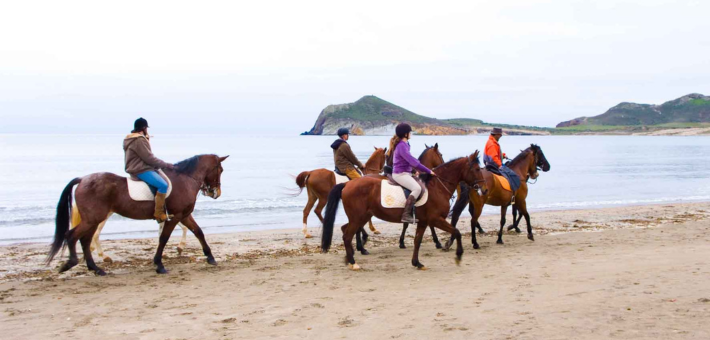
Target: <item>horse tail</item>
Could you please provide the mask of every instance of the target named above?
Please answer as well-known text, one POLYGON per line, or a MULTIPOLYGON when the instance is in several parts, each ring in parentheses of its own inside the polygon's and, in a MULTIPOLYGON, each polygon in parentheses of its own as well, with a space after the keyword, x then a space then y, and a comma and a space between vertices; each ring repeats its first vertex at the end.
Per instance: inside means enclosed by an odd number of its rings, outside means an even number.
POLYGON ((69 229, 72 217, 72 190, 75 185, 81 182, 81 178, 75 178, 68 183, 68 184, 64 189, 60 197, 57 207, 55 222, 56 226, 54 240, 52 244, 46 260, 46 264, 50 263, 62 247, 64 246, 67 232, 69 229))
POLYGON ((451 212, 450 210, 450 215, 452 219, 452 226, 456 227, 455 226, 463 210, 469 202, 469 196, 470 188, 466 183, 461 183, 460 186, 461 190, 458 196, 457 200, 453 206, 451 212))
POLYGON ((297 176, 295 180, 297 185, 300 189, 298 193, 300 194, 307 184, 307 181, 311 173, 310 171, 306 171, 302 172, 297 176))
POLYGON ((329 193, 326 208, 323 224, 321 242, 321 248, 324 253, 329 251, 332 241, 334 224, 340 201, 342 196, 342 192, 346 184, 347 183, 342 183, 335 186, 329 193))

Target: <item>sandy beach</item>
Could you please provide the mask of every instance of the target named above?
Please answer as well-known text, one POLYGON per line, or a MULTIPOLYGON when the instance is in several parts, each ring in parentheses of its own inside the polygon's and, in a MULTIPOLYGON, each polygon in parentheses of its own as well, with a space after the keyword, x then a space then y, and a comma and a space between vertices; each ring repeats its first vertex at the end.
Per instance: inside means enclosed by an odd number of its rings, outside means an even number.
MULTIPOLYGON (((175 250, 179 237, 171 239, 165 262, 169 275, 156 275, 151 262, 157 239, 105 241, 103 246, 113 263, 98 262, 110 275, 96 278, 81 265, 64 274, 56 274, 57 260, 49 267, 42 266, 47 244, 23 244, 0 247, 0 323, 4 339, 72 338, 79 339, 229 339, 283 338, 342 339, 428 339, 436 337, 494 339, 710 339, 710 203, 691 203, 532 213, 536 242, 527 241, 525 234, 504 234, 505 245, 495 245, 496 216, 485 216, 480 222, 489 234, 479 237, 482 250, 471 248, 469 220, 463 220, 465 253, 460 267, 455 264, 453 253, 436 250, 428 234, 422 246, 421 260, 430 270, 418 271, 410 265, 414 229, 408 232, 406 251, 397 247, 400 225, 380 224, 381 235, 373 235, 368 245, 371 256, 355 255, 363 270, 351 272, 345 264, 341 238, 336 233, 334 250, 327 254, 319 254, 319 237, 305 241, 296 229, 206 236, 220 264, 215 267, 207 265, 195 237, 189 236, 187 249, 180 257, 175 250)), ((319 227, 310 231, 319 235, 319 227)))

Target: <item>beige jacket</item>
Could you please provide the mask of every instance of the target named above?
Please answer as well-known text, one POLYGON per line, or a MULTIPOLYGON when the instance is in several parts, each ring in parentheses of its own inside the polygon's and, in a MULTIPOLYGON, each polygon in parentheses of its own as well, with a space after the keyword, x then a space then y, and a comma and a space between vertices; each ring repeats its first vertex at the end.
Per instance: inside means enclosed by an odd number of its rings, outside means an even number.
POLYGON ((142 134, 138 133, 131 133, 124 138, 123 147, 125 154, 125 171, 134 177, 136 175, 146 171, 161 169, 169 167, 168 163, 161 160, 154 156, 151 150, 149 139, 142 134))

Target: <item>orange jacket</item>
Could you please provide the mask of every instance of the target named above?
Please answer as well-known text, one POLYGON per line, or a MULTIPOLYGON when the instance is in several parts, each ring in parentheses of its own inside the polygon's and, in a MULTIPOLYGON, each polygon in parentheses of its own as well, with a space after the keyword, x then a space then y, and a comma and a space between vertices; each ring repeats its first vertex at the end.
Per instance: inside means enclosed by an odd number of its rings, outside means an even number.
POLYGON ((507 156, 502 152, 498 141, 491 135, 488 140, 485 147, 484 152, 484 163, 495 163, 498 167, 502 166, 502 158, 507 156))

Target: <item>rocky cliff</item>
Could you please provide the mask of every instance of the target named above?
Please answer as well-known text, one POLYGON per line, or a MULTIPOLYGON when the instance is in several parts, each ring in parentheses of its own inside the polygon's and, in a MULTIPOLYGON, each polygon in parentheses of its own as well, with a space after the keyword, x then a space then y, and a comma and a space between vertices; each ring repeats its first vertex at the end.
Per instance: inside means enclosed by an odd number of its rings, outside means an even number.
MULTIPOLYGON (((416 134, 425 135, 461 135, 483 133, 489 133, 493 126, 476 119, 461 119, 441 120, 420 115, 374 96, 366 96, 353 103, 330 105, 322 110, 311 130, 303 133, 303 135, 335 135, 338 129, 344 127, 349 128, 352 135, 393 135, 396 125, 402 122, 410 124, 416 134)), ((550 134, 547 129, 532 127, 523 127, 503 126, 506 133, 511 135, 550 134)))

